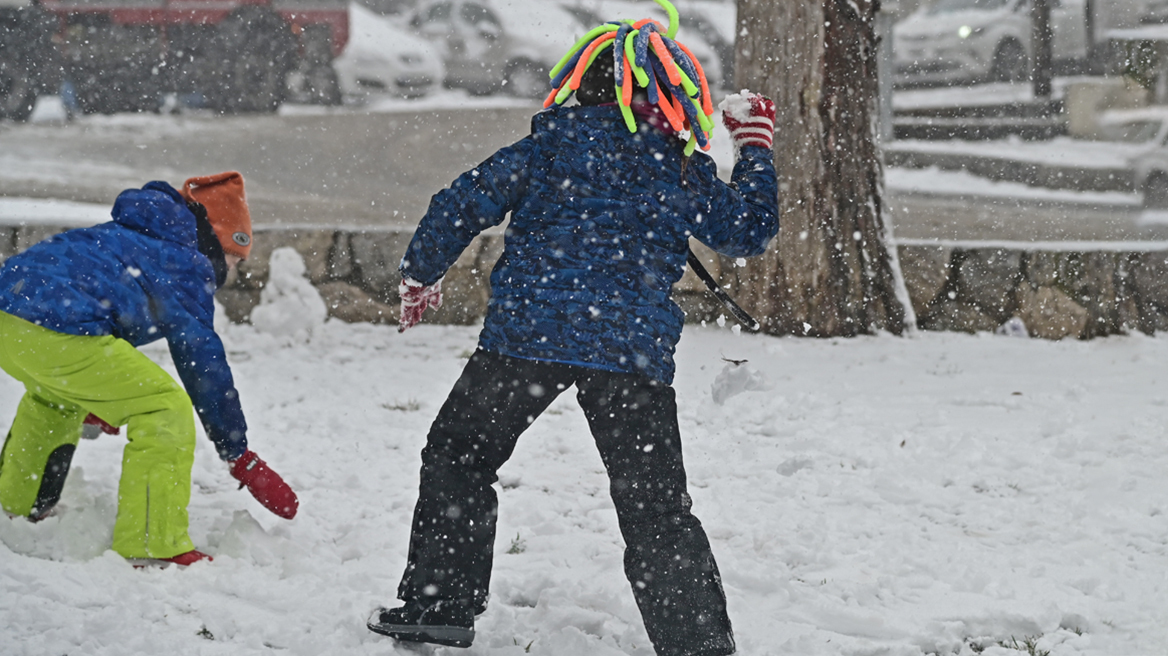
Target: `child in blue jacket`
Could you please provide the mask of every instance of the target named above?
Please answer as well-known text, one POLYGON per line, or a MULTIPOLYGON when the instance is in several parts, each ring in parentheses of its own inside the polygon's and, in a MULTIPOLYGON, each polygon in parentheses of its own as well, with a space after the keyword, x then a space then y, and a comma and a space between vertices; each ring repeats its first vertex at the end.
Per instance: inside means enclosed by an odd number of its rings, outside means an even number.
POLYGON ((209 557, 195 549, 187 533, 195 434, 192 406, 231 472, 266 507, 284 518, 294 517, 298 503, 294 492, 248 448, 247 427, 223 346, 213 327, 213 296, 233 266, 248 256, 251 246, 251 225, 240 173, 231 172, 187 180, 181 192, 161 181, 119 194, 109 223, 62 233, 8 259, 0 270, 0 367, 27 387, 0 455, 0 503, 7 513, 39 521, 56 506, 87 414, 110 427, 128 425, 112 547, 125 558, 190 564, 209 557), (134 347, 166 338, 182 385, 134 347))
POLYGON ((626 545, 625 572, 658 655, 728 655, 736 651, 717 566, 701 524, 690 510, 673 387, 674 353, 684 318, 669 293, 683 274, 691 237, 732 258, 762 254, 778 229, 777 188, 772 158, 773 103, 753 94, 736 97, 726 111, 739 156, 730 185, 718 180, 713 160, 701 154, 690 157, 682 128, 703 143, 707 123, 693 114, 709 101, 672 83, 658 41, 681 70, 701 73, 694 60, 682 62, 666 28, 643 21, 600 27, 591 38, 617 42, 612 54, 598 57, 583 45, 560 72, 549 105, 575 92, 580 105, 554 107, 534 116, 531 135, 495 154, 434 197, 402 259, 402 330, 418 322, 424 308, 440 304, 442 276, 476 235, 510 216, 503 252, 491 275, 491 297, 478 347, 432 425, 425 448, 406 570, 397 593, 405 606, 375 611, 368 628, 402 640, 468 647, 474 638, 474 616, 487 607, 498 501, 492 486, 521 434, 563 391, 574 385, 611 481, 611 492, 626 545), (635 57, 641 71, 654 67, 653 93, 620 95, 636 71, 621 44, 649 33, 649 58, 635 57))

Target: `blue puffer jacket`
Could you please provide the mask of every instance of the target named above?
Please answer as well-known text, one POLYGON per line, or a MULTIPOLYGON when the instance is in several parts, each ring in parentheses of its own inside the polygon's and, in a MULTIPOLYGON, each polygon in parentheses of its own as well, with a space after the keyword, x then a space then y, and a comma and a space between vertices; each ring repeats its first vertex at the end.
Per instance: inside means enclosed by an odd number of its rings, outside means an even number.
POLYGON ((434 197, 400 265, 402 274, 427 285, 439 280, 479 231, 501 223, 510 211, 504 251, 491 275, 492 295, 479 346, 504 355, 640 374, 671 384, 674 373, 674 350, 683 326, 683 314, 670 297, 671 288, 684 273, 690 236, 720 252, 733 257, 760 255, 778 231, 777 188, 771 150, 757 147, 744 147, 729 186, 718 179, 714 162, 703 154, 692 157, 683 175, 682 142, 643 124, 636 135, 627 131, 616 106, 582 107, 557 107, 535 115, 530 136, 498 152, 434 197))
POLYGON ((196 220, 177 191, 165 182, 151 182, 140 190, 124 190, 115 201, 112 222, 62 233, 8 259, 0 271, 0 310, 56 332, 77 335, 113 335, 137 346, 165 338, 180 378, 221 457, 231 461, 247 450, 246 424, 222 343, 213 328, 215 279, 211 261, 197 250, 196 220))

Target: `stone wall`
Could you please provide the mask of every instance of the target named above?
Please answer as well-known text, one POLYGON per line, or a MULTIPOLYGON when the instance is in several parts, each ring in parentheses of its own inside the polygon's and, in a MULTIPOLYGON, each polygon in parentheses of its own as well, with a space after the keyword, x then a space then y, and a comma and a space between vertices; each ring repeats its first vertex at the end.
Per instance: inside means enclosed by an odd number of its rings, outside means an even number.
MULTIPOLYGON (((1052 339, 1071 337, 1084 339, 1136 330, 1149 333, 1168 329, 1168 244, 1148 242, 1110 243, 939 242, 903 240, 898 247, 906 284, 921 329, 971 332, 994 331, 1015 316, 1023 322, 1031 336, 1052 339)), ((332 317, 351 322, 397 323, 397 267, 412 234, 406 230, 257 228, 252 256, 235 271, 218 295, 232 321, 245 322, 258 301, 267 278, 270 253, 278 247, 292 246, 304 257, 309 278, 321 293, 332 317)), ((489 293, 488 276, 503 247, 503 231, 496 228, 477 237, 449 271, 444 281, 445 304, 426 319, 436 323, 471 324, 484 315, 489 293)), ((712 320, 725 312, 689 270, 673 294, 692 322, 712 320)), ((64 228, 0 226, 0 260, 64 228)), ((708 250, 695 250, 717 279, 724 261, 708 250)))
POLYGON ((899 245, 902 272, 922 329, 974 332, 995 330, 1014 317, 1022 320, 1031 336, 1052 339, 1071 337, 1085 339, 1137 330, 1148 333, 1168 329, 1168 243, 1101 243, 999 244, 911 242, 899 245))
MULTIPOLYGON (((352 322, 396 323, 400 298, 398 294, 398 266, 412 235, 410 231, 287 229, 271 230, 257 229, 251 256, 235 270, 217 296, 234 322, 245 322, 260 298, 260 293, 268 278, 268 264, 272 250, 285 246, 293 247, 304 257, 309 278, 321 293, 332 317, 352 322)), ((427 311, 427 322, 464 325, 475 322, 485 314, 489 295, 489 275, 503 248, 502 229, 494 229, 478 236, 448 271, 443 281, 444 303, 440 309, 427 311)), ((696 320, 713 320, 719 315, 721 305, 706 296, 704 285, 689 270, 675 290, 675 300, 696 320)), ((709 270, 717 277, 721 263, 711 251, 698 251, 709 270)))

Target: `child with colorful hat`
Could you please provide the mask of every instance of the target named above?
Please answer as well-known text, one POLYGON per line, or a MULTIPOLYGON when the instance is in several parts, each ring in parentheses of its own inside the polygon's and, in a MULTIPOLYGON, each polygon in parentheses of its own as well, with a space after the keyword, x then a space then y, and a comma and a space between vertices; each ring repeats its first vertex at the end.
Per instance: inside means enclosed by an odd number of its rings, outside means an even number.
POLYGON ((58 234, 7 260, 0 269, 0 367, 27 388, 0 454, 0 504, 6 513, 40 521, 57 505, 84 422, 100 425, 113 434, 126 424, 128 443, 124 449, 112 549, 124 557, 187 564, 211 558, 196 550, 188 535, 188 512, 195 441, 194 411, 233 476, 273 513, 291 520, 299 504, 289 486, 248 448, 246 423, 223 346, 213 327, 213 294, 226 280, 229 270, 251 253, 251 221, 240 173, 230 172, 186 180, 181 192, 159 180, 121 193, 114 204, 111 222, 58 234), (135 347, 166 338, 181 385, 135 347))
POLYGON ((778 192, 772 153, 774 104, 749 92, 733 97, 723 114, 739 152, 730 185, 718 180, 714 161, 695 150, 707 148, 712 130, 710 93, 699 63, 674 37, 678 16, 666 0, 657 0, 671 14, 668 28, 650 20, 610 22, 586 34, 553 71, 549 108, 533 117, 531 135, 495 154, 434 197, 401 262, 402 331, 419 322, 425 309, 441 304, 441 278, 477 234, 509 217, 504 249, 491 275, 491 297, 479 344, 432 425, 422 455, 421 481, 405 573, 397 591, 403 607, 375 610, 367 627, 400 640, 468 647, 474 639, 474 619, 487 605, 497 513, 496 472, 509 458, 520 434, 566 389, 573 385, 607 470, 620 528, 626 544, 625 571, 655 650, 661 656, 724 656, 736 650, 718 569, 702 525, 690 510, 673 387, 674 353, 685 317, 669 295, 685 269, 691 236, 729 257, 760 255, 778 230, 778 192), (562 105, 574 93, 579 105, 562 105))

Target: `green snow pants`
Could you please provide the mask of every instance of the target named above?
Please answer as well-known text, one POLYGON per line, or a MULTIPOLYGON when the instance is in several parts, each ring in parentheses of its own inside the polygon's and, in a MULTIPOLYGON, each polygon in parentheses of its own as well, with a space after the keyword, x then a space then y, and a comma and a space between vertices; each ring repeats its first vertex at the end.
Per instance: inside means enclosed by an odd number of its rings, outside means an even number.
POLYGON ((188 516, 195 438, 194 414, 189 396, 171 376, 126 341, 112 336, 80 336, 57 333, 0 311, 0 368, 24 384, 26 389, 0 456, 0 506, 11 515, 32 515, 43 484, 67 471, 69 459, 80 438, 83 419, 90 412, 115 426, 127 425, 128 443, 124 449, 112 548, 125 558, 168 558, 194 549, 188 534, 188 516))

